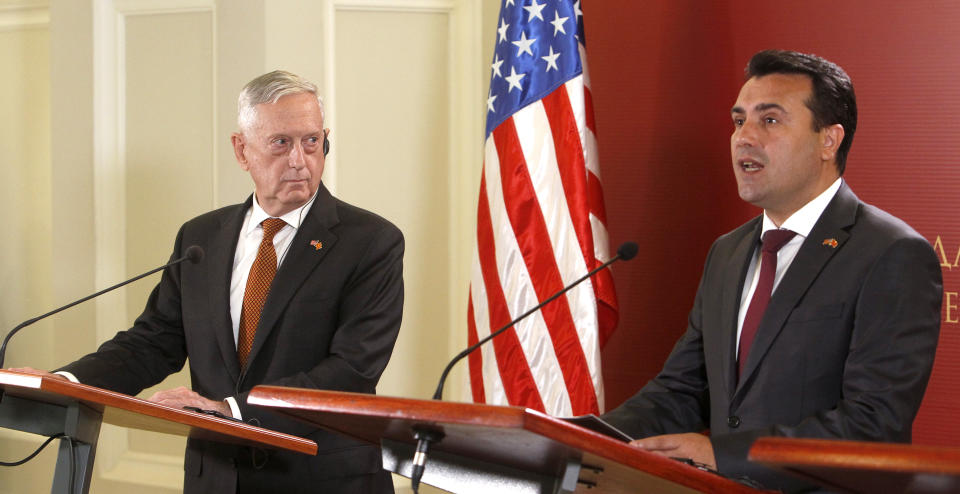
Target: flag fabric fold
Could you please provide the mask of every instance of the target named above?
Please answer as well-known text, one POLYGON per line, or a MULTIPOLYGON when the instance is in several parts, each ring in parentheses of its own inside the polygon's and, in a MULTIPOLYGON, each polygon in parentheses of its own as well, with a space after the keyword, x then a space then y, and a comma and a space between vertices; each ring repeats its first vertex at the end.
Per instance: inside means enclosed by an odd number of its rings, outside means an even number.
MULTIPOLYGON (((468 343, 475 343, 610 258, 589 81, 584 48, 583 17, 579 0, 504 0, 500 13, 487 102, 486 139, 478 205, 476 241, 468 306, 468 343)), ((600 349, 617 324, 617 301, 610 271, 605 269, 469 356, 470 382, 474 402, 529 407, 558 417, 603 412, 603 392, 600 349)))

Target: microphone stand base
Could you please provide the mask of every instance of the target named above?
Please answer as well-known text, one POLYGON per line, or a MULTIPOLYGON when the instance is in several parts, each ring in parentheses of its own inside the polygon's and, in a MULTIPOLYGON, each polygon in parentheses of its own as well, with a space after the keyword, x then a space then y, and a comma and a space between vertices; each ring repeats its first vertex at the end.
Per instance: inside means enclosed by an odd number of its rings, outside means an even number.
MULTIPOLYGON (((429 462, 431 467, 424 471, 422 479, 423 483, 457 494, 488 494, 496 492, 505 492, 523 494, 539 494, 546 493, 573 494, 580 471, 580 462, 576 459, 569 459, 561 475, 553 476, 521 470, 510 466, 476 459, 434 449, 430 453, 429 462)), ((386 439, 381 439, 383 465, 384 469, 405 477, 411 477, 413 466, 412 458, 415 452, 415 445, 386 439)))

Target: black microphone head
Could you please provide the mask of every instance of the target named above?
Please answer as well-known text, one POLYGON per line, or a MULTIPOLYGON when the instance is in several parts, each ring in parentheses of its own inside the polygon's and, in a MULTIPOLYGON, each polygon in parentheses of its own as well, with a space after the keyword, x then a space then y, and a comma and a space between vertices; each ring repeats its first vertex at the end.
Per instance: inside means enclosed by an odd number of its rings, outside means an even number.
POLYGON ((185 250, 185 256, 190 262, 195 264, 200 262, 204 256, 204 250, 200 246, 196 245, 192 245, 185 250))
POLYGON ((617 251, 617 256, 622 260, 626 261, 630 260, 635 257, 638 252, 638 244, 632 241, 628 241, 621 244, 617 251))

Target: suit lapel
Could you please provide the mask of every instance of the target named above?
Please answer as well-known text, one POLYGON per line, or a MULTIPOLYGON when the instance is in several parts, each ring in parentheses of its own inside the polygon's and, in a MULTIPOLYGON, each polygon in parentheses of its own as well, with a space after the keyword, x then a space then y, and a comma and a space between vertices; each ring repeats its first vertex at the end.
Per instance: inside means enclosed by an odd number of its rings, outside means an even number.
POLYGON ((859 200, 844 182, 819 219, 801 246, 797 254, 771 298, 752 345, 737 392, 739 395, 744 383, 748 382, 772 344, 781 331, 791 313, 827 263, 844 244, 849 237, 848 229, 854 223, 859 204, 859 200), (836 245, 824 241, 829 239, 836 240, 836 245))
POLYGON ((731 397, 737 385, 736 364, 736 343, 739 311, 744 281, 746 273, 759 241, 760 232, 762 227, 762 216, 754 220, 755 224, 748 235, 743 236, 735 247, 732 254, 727 261, 722 287, 723 292, 721 303, 722 311, 720 321, 722 332, 720 341, 726 343, 722 347, 721 361, 726 395, 731 397))
POLYGON ((234 381, 239 380, 240 370, 230 311, 230 286, 237 243, 246 211, 251 207, 252 195, 239 209, 222 217, 220 227, 206 248, 207 262, 210 267, 209 286, 208 292, 212 327, 216 337, 216 341, 226 368, 234 381))
POLYGON ((321 183, 317 198, 298 229, 277 272, 264 305, 255 335, 251 351, 248 357, 248 366, 252 364, 276 325, 291 299, 297 291, 337 242, 338 237, 329 230, 339 222, 336 210, 335 200, 321 183))

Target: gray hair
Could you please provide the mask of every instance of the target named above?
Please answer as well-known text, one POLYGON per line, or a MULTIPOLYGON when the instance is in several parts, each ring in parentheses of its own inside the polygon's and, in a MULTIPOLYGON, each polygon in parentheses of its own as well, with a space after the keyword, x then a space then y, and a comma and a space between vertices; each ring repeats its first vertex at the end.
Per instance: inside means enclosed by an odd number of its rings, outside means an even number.
POLYGON ((302 93, 309 93, 316 96, 321 112, 321 118, 324 119, 324 106, 316 85, 309 81, 293 73, 281 70, 276 70, 257 77, 246 84, 239 95, 238 102, 238 125, 241 133, 252 126, 256 118, 256 106, 265 103, 275 103, 283 96, 302 93))

